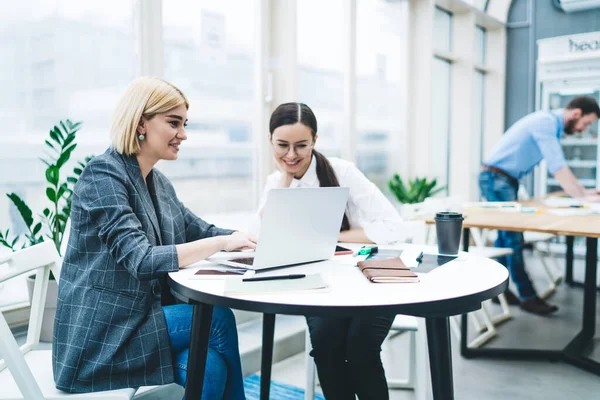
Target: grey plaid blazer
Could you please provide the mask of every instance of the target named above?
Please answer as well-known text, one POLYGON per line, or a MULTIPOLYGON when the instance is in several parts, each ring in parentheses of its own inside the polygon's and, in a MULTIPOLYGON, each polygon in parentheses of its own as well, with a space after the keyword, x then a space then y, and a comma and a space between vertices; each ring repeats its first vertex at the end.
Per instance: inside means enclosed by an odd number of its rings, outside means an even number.
POLYGON ((145 184, 136 157, 121 156, 110 148, 103 155, 96 157, 87 165, 74 189, 71 218, 71 231, 61 273, 53 343, 53 369, 56 387, 61 390, 74 393, 173 383, 174 375, 170 343, 162 306, 173 302, 165 283, 166 273, 179 270, 175 245, 207 237, 230 234, 231 230, 220 229, 206 223, 182 205, 167 178, 156 169, 150 173, 145 184))

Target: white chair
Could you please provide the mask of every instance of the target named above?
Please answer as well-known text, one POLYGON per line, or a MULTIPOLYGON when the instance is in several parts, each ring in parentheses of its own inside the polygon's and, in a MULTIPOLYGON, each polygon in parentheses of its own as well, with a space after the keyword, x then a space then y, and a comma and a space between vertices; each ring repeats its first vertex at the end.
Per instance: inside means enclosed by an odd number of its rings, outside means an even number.
MULTIPOLYGON (((134 397, 136 389, 127 389, 81 394, 69 394, 56 389, 53 377, 51 350, 35 350, 39 343, 43 313, 50 270, 56 277, 60 276, 61 260, 52 241, 48 241, 4 256, 0 260, 0 284, 15 277, 36 270, 36 275, 27 336, 25 344, 19 347, 1 311, 0 313, 0 370, 0 400, 39 400, 68 399, 129 400, 134 397)), ((141 388, 140 393, 148 394, 152 391, 162 390, 171 385, 141 388)))

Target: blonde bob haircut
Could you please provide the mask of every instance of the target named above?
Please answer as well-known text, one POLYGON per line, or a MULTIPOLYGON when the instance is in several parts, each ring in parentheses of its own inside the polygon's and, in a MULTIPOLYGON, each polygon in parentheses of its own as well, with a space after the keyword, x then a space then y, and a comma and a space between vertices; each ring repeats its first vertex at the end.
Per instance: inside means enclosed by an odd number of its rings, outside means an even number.
POLYGON ((141 149, 137 130, 143 115, 146 119, 152 119, 155 115, 164 113, 176 107, 183 105, 189 110, 189 101, 179 89, 170 83, 158 77, 141 77, 136 79, 131 83, 118 101, 113 118, 111 130, 112 145, 118 153, 125 155, 134 155, 139 153, 141 149))

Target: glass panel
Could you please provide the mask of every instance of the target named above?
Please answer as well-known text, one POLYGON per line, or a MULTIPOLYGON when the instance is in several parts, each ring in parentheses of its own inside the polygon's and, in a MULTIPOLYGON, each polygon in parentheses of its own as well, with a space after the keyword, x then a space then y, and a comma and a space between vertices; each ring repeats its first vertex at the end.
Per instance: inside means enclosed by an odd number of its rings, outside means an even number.
POLYGON ((479 26, 475 26, 475 56, 474 58, 476 63, 483 65, 485 65, 486 61, 486 33, 485 29, 479 26))
POLYGON ((251 210, 255 206, 257 181, 254 167, 257 155, 257 147, 252 126, 254 105, 253 101, 254 89, 254 2, 229 0, 171 0, 163 2, 164 62, 164 77, 179 87, 190 100, 190 109, 188 113, 187 141, 181 148, 178 161, 161 163, 160 167, 172 181, 182 202, 199 215, 212 212, 251 210))
POLYGON ((449 166, 450 114, 450 92, 451 64, 444 60, 435 57, 433 61, 432 86, 433 90, 432 101, 432 114, 431 151, 432 169, 433 177, 437 178, 439 186, 443 186, 448 185, 450 164, 449 166))
POLYGON ((484 94, 485 74, 479 71, 475 71, 474 75, 473 96, 473 119, 471 157, 471 172, 472 186, 471 200, 479 200, 478 176, 481 169, 482 158, 483 156, 484 120, 484 112, 485 108, 484 103, 484 94))
POLYGON ((465 0, 465 1, 473 6, 478 9, 483 11, 485 8, 486 4, 488 0, 465 0))
POLYGON ((405 149, 401 146, 400 138, 406 134, 405 128, 407 100, 406 63, 408 52, 408 1, 390 3, 386 1, 359 0, 357 4, 357 43, 356 60, 357 82, 357 108, 356 125, 358 134, 357 151, 357 165, 367 176, 382 189, 387 190, 387 181, 395 171, 394 160, 403 160, 406 156, 405 149))
POLYGON ((448 52, 452 50, 452 14, 437 7, 436 6, 434 16, 434 50, 444 51, 448 51, 448 52))
MULTIPOLYGON (((22 0, 3 7, 0 17, 0 115, 3 125, 0 134, 0 171, 11 171, 0 175, 0 231, 22 234, 27 230, 17 211, 3 193, 16 192, 30 206, 36 218, 49 203, 44 194, 45 178, 45 165, 38 159, 45 153, 44 142, 50 129, 62 119, 84 122, 77 136, 78 145, 63 173, 71 173, 75 160, 81 160, 85 155, 102 153, 109 143, 110 118, 118 97, 125 87, 135 77, 136 56, 133 26, 133 1, 111 0, 99 2, 64 1, 50 2, 22 0)), ((0 305, 12 304, 27 300, 27 292, 23 281, 0 288, 0 305)))
POLYGON ((339 156, 344 135, 343 131, 343 106, 344 96, 343 63, 344 58, 343 47, 343 0, 303 0, 297 2, 297 23, 298 101, 305 103, 314 111, 318 121, 319 137, 316 148, 328 155, 339 156))

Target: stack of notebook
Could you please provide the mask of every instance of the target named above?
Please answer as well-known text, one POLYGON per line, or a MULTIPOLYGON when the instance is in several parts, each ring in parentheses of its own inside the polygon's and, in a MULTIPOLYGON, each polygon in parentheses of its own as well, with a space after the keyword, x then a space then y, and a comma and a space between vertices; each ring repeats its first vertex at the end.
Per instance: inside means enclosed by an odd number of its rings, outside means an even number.
POLYGON ((367 279, 375 283, 406 283, 419 282, 418 275, 412 272, 403 262, 399 257, 396 257, 383 260, 377 259, 358 262, 358 266, 367 279))

